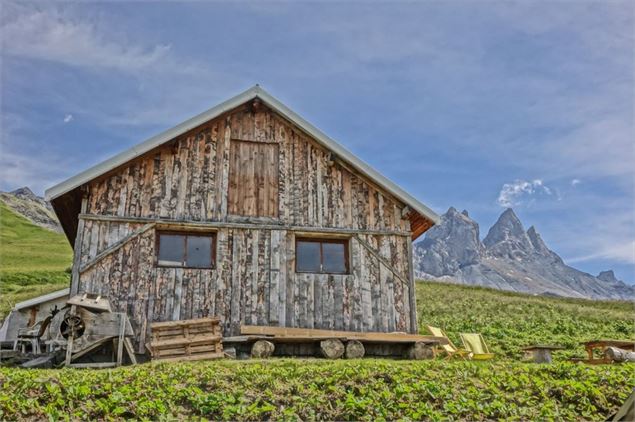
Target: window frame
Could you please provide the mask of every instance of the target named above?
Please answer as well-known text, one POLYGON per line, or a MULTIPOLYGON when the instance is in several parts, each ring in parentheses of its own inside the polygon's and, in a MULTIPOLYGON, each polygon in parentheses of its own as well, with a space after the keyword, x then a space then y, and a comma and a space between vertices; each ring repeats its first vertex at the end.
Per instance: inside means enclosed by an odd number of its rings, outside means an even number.
POLYGON ((156 231, 155 246, 155 267, 162 268, 198 269, 203 270, 216 269, 216 258, 217 260, 216 252, 217 248, 216 247, 217 235, 216 231, 208 231, 204 232, 198 231, 187 231, 163 229, 156 231), (211 239, 211 266, 201 267, 185 265, 187 261, 187 240, 189 236, 196 237, 207 237, 211 239), (161 240, 161 235, 166 235, 183 236, 183 261, 184 265, 169 265, 161 264, 159 259, 161 240))
POLYGON ((295 272, 302 274, 349 275, 350 273, 350 247, 349 249, 350 242, 350 238, 335 238, 313 237, 307 237, 304 236, 295 238, 295 272), (299 242, 316 243, 320 244, 320 271, 307 271, 298 269, 298 261, 297 257, 298 245, 299 242), (345 272, 329 272, 323 270, 324 262, 323 243, 338 244, 342 244, 344 247, 344 260, 345 272))

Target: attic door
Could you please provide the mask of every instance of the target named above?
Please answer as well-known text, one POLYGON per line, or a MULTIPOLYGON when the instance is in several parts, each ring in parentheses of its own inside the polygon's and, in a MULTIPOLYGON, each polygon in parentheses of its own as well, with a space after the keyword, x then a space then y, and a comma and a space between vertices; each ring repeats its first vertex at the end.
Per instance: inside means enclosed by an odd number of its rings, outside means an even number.
POLYGON ((230 150, 230 158, 228 204, 228 212, 233 215, 265 217, 278 217, 278 180, 279 176, 278 163, 278 144, 274 143, 255 142, 232 140, 230 150))

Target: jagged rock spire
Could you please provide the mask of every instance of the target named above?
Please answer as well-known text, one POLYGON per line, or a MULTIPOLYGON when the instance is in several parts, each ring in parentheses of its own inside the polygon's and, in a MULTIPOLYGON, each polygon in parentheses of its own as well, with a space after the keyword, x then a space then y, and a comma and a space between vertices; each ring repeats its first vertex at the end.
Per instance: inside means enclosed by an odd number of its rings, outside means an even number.
POLYGON ((562 259, 555 253, 548 248, 544 242, 542 238, 533 225, 527 230, 527 235, 534 249, 534 254, 548 258, 550 258, 561 263, 562 263, 562 259))
POLYGON ((479 227, 476 221, 472 220, 466 211, 459 213, 453 206, 441 218, 441 223, 428 231, 425 238, 414 247, 414 265, 417 276, 423 278, 455 281, 462 283, 537 294, 591 298, 632 299, 635 295, 635 289, 616 279, 612 271, 603 271, 596 277, 566 265, 559 256, 548 248, 535 227, 531 227, 525 232, 522 224, 512 209, 505 210, 490 230, 482 244, 479 239, 479 227))
POLYGON ((500 216, 496 223, 490 229, 483 242, 486 248, 495 256, 506 256, 512 258, 519 258, 531 252, 533 247, 529 238, 522 224, 517 216, 511 208, 507 208, 500 216))
POLYGON ((9 192, 9 193, 17 197, 20 197, 30 199, 41 199, 31 191, 30 188, 26 187, 22 187, 9 192))
POLYGON ((461 267, 478 262, 484 253, 484 248, 480 240, 479 227, 476 222, 464 214, 457 211, 454 207, 450 207, 446 213, 441 216, 441 224, 435 226, 428 230, 424 239, 420 244, 424 247, 425 252, 417 257, 417 265, 425 267, 427 272, 436 276, 451 274, 461 267))
POLYGON ((607 271, 602 271, 598 274, 597 278, 603 281, 604 281, 611 283, 615 283, 620 281, 616 278, 616 277, 613 270, 605 270, 607 271))
POLYGON ((483 242, 488 247, 497 243, 513 238, 522 238, 525 233, 525 231, 522 224, 514 212, 511 208, 507 208, 499 217, 495 224, 490 229, 483 242))

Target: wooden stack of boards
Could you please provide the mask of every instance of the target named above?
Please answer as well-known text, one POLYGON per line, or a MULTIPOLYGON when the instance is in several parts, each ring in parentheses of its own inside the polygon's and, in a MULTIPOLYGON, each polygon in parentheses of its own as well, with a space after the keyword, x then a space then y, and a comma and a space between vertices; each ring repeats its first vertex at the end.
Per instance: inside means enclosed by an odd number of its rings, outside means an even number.
POLYGON ((198 319, 171 321, 154 323, 150 326, 152 331, 151 342, 147 344, 153 360, 171 361, 180 360, 200 360, 223 358, 222 341, 222 333, 219 318, 203 318, 198 319))

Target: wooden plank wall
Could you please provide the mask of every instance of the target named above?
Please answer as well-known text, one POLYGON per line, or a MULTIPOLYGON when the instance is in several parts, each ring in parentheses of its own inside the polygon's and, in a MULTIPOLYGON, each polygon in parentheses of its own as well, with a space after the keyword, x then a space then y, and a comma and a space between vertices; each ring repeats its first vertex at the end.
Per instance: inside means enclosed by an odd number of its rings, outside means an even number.
MULTIPOLYGON (((409 286, 402 280, 409 280, 408 253, 410 222, 401 216, 404 205, 333 159, 329 152, 277 115, 262 107, 256 113, 246 106, 209 122, 148 155, 88 185, 88 215, 158 218, 183 221, 220 222, 235 221, 228 211, 230 153, 232 140, 275 143, 279 149, 278 222, 281 226, 356 229, 364 243, 372 248, 373 254, 353 235, 350 242, 350 275, 295 274, 295 234, 294 230, 263 228, 217 228, 217 266, 212 270, 163 268, 155 266, 155 229, 145 232, 80 274, 79 291, 108 294, 116 310, 127 311, 136 333, 136 346, 141 353, 152 322, 215 316, 220 317, 225 335, 237 335, 240 324, 265 325, 362 331, 411 331, 409 286), (367 234, 364 229, 380 233, 367 234)), ((88 263, 98 254, 147 223, 84 219, 80 265, 88 263)))
MULTIPOLYGON (((218 230, 217 264, 215 269, 184 269, 155 267, 155 232, 154 228, 133 239, 98 263, 81 273, 79 291, 108 295, 115 310, 128 312, 136 335, 136 346, 140 352, 149 334, 149 323, 155 322, 216 316, 220 318, 225 335, 237 335, 241 324, 264 325, 361 331, 410 331, 408 286, 392 273, 395 269, 402 278, 407 278, 407 236, 369 235, 362 238, 391 265, 392 269, 381 263, 355 239, 351 239, 351 275, 295 274, 294 233, 286 230, 229 229, 218 230)), ((114 242, 113 232, 125 237, 135 226, 128 223, 87 221, 89 238, 82 247, 87 251, 85 259, 89 259, 114 242)))

